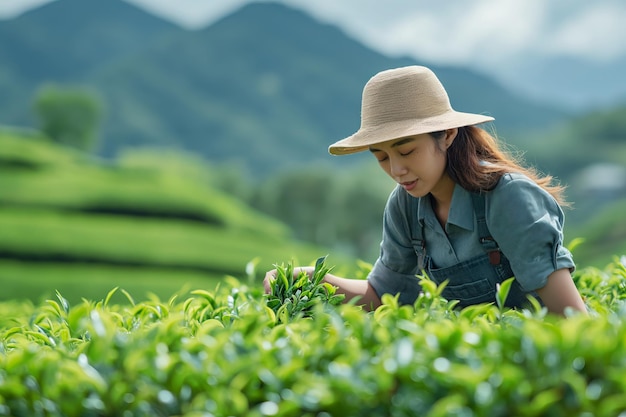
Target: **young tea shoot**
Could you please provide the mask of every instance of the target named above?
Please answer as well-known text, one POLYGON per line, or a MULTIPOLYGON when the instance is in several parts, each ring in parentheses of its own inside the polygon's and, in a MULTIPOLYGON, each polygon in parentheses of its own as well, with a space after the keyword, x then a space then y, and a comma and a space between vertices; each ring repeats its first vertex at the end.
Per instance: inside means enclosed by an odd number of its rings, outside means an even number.
POLYGON ((316 259, 314 270, 310 278, 306 271, 300 270, 296 275, 292 262, 285 265, 276 265, 276 274, 274 279, 270 280, 270 292, 267 296, 267 306, 275 312, 278 320, 283 323, 292 320, 297 317, 311 317, 315 306, 319 304, 335 306, 341 304, 345 296, 341 294, 336 294, 336 287, 323 281, 324 277, 333 269, 325 265, 326 256, 316 259))

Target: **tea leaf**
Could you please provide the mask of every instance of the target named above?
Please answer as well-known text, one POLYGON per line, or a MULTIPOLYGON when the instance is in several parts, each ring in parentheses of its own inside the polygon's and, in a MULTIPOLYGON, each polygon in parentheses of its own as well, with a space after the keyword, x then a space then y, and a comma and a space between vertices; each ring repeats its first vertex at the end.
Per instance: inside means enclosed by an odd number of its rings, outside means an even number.
POLYGON ((506 301, 508 297, 511 287, 515 279, 516 278, 512 277, 505 280, 501 283, 496 283, 496 302, 498 307, 500 311, 504 310, 506 301))
POLYGON ((120 287, 115 287, 110 291, 109 291, 104 301, 103 305, 104 307, 108 306, 109 302, 111 298, 114 294, 119 288, 120 287))

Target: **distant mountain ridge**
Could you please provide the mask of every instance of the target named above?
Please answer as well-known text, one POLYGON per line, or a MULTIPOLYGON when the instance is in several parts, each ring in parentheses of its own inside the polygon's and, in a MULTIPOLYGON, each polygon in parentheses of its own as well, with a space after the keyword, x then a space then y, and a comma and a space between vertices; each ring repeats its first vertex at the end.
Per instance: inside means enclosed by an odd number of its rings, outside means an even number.
POLYGON ((623 106, 626 102, 626 84, 624 80, 623 69, 626 65, 626 56, 606 62, 570 56, 552 55, 521 58, 507 64, 508 68, 499 75, 505 84, 514 86, 513 90, 523 92, 525 97, 535 97, 545 103, 557 103, 561 106, 578 113, 596 111, 612 107, 623 106))
POLYGON ((13 20, 0 23, 0 33, 4 39, 2 51, 11 53, 9 61, 3 61, 3 66, 12 64, 19 69, 22 75, 34 81, 50 78, 61 81, 70 81, 79 80, 87 74, 111 61, 157 43, 160 37, 181 31, 177 26, 164 20, 156 19, 139 9, 119 0, 98 1, 94 0, 61 0, 31 11, 13 20), (22 53, 14 53, 18 46, 22 53))
POLYGON ((89 86, 103 98, 106 111, 100 154, 111 157, 127 146, 163 146, 184 149, 217 161, 235 160, 256 174, 317 161, 335 161, 326 154, 326 146, 358 129, 361 90, 368 78, 382 69, 413 64, 429 65, 441 78, 456 110, 486 113, 495 116, 499 132, 515 132, 525 128, 541 129, 564 119, 567 115, 564 111, 528 101, 511 93, 485 76, 462 68, 442 67, 405 58, 390 58, 377 53, 348 37, 337 28, 320 23, 304 13, 276 3, 249 4, 202 30, 187 31, 121 0, 58 0, 9 21, 0 22, 0 89, 7 99, 0 102, 0 124, 34 125, 31 110, 32 100, 37 87, 48 82, 89 86))

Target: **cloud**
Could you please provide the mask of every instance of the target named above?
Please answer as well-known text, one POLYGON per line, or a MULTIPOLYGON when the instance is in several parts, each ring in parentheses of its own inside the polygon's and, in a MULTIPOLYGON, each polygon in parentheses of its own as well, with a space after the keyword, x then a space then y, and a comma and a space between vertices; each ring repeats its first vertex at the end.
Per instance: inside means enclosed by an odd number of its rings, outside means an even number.
POLYGON ((544 46, 544 51, 549 54, 564 54, 592 58, 598 60, 608 60, 622 56, 626 53, 626 10, 623 4, 611 3, 596 3, 590 2, 584 9, 577 9, 577 13, 556 29, 544 46))
POLYGON ((439 8, 416 10, 401 17, 386 31, 377 35, 386 43, 383 48, 439 62, 458 63, 477 61, 494 61, 516 53, 534 40, 537 27, 542 24, 543 12, 540 0, 530 0, 523 2, 512 0, 502 0, 495 2, 488 0, 482 0, 469 3, 457 1, 456 7, 443 10, 439 8))
POLYGON ((50 0, 0 0, 0 19, 9 19, 19 15, 24 12, 35 7, 38 7, 46 3, 50 2, 50 0))
POLYGON ((125 0, 131 3, 162 17, 172 20, 181 25, 188 28, 200 28, 227 14, 232 12, 245 4, 250 2, 250 0, 209 1, 203 0, 176 0, 176 3, 169 0, 125 0))
POLYGON ((605 59, 615 59, 626 54, 626 3, 622 0, 496 0, 449 0, 445 2, 435 2, 424 0, 398 0, 387 2, 376 0, 317 0, 313 2, 304 2, 296 0, 284 0, 283 2, 307 11, 322 21, 340 26, 350 35, 376 50, 390 55, 403 55, 440 63, 468 65, 481 68, 515 65, 512 61, 540 55, 572 55, 590 60, 605 59))
POLYGON ((323 22, 337 25, 354 38, 380 52, 391 55, 402 55, 438 63, 459 64, 470 63, 475 66, 487 66, 532 47, 537 42, 549 16, 544 0, 477 0, 470 2, 463 0, 449 0, 445 2, 435 2, 424 0, 395 0, 391 2, 382 2, 378 0, 317 0, 313 2, 304 2, 296 0, 283 0, 284 3, 308 12, 323 22))

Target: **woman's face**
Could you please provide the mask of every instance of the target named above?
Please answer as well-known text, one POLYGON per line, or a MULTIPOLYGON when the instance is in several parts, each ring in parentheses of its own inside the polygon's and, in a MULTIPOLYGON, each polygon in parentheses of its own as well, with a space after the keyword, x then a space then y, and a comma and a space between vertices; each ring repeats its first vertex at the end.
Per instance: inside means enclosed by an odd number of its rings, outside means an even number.
POLYGON ((422 197, 430 193, 435 193, 441 184, 444 177, 446 165, 446 150, 456 135, 456 129, 447 131, 437 139, 429 134, 422 134, 400 139, 393 140, 374 145, 369 148, 378 161, 382 169, 395 181, 399 184, 411 195, 415 197, 422 197))

